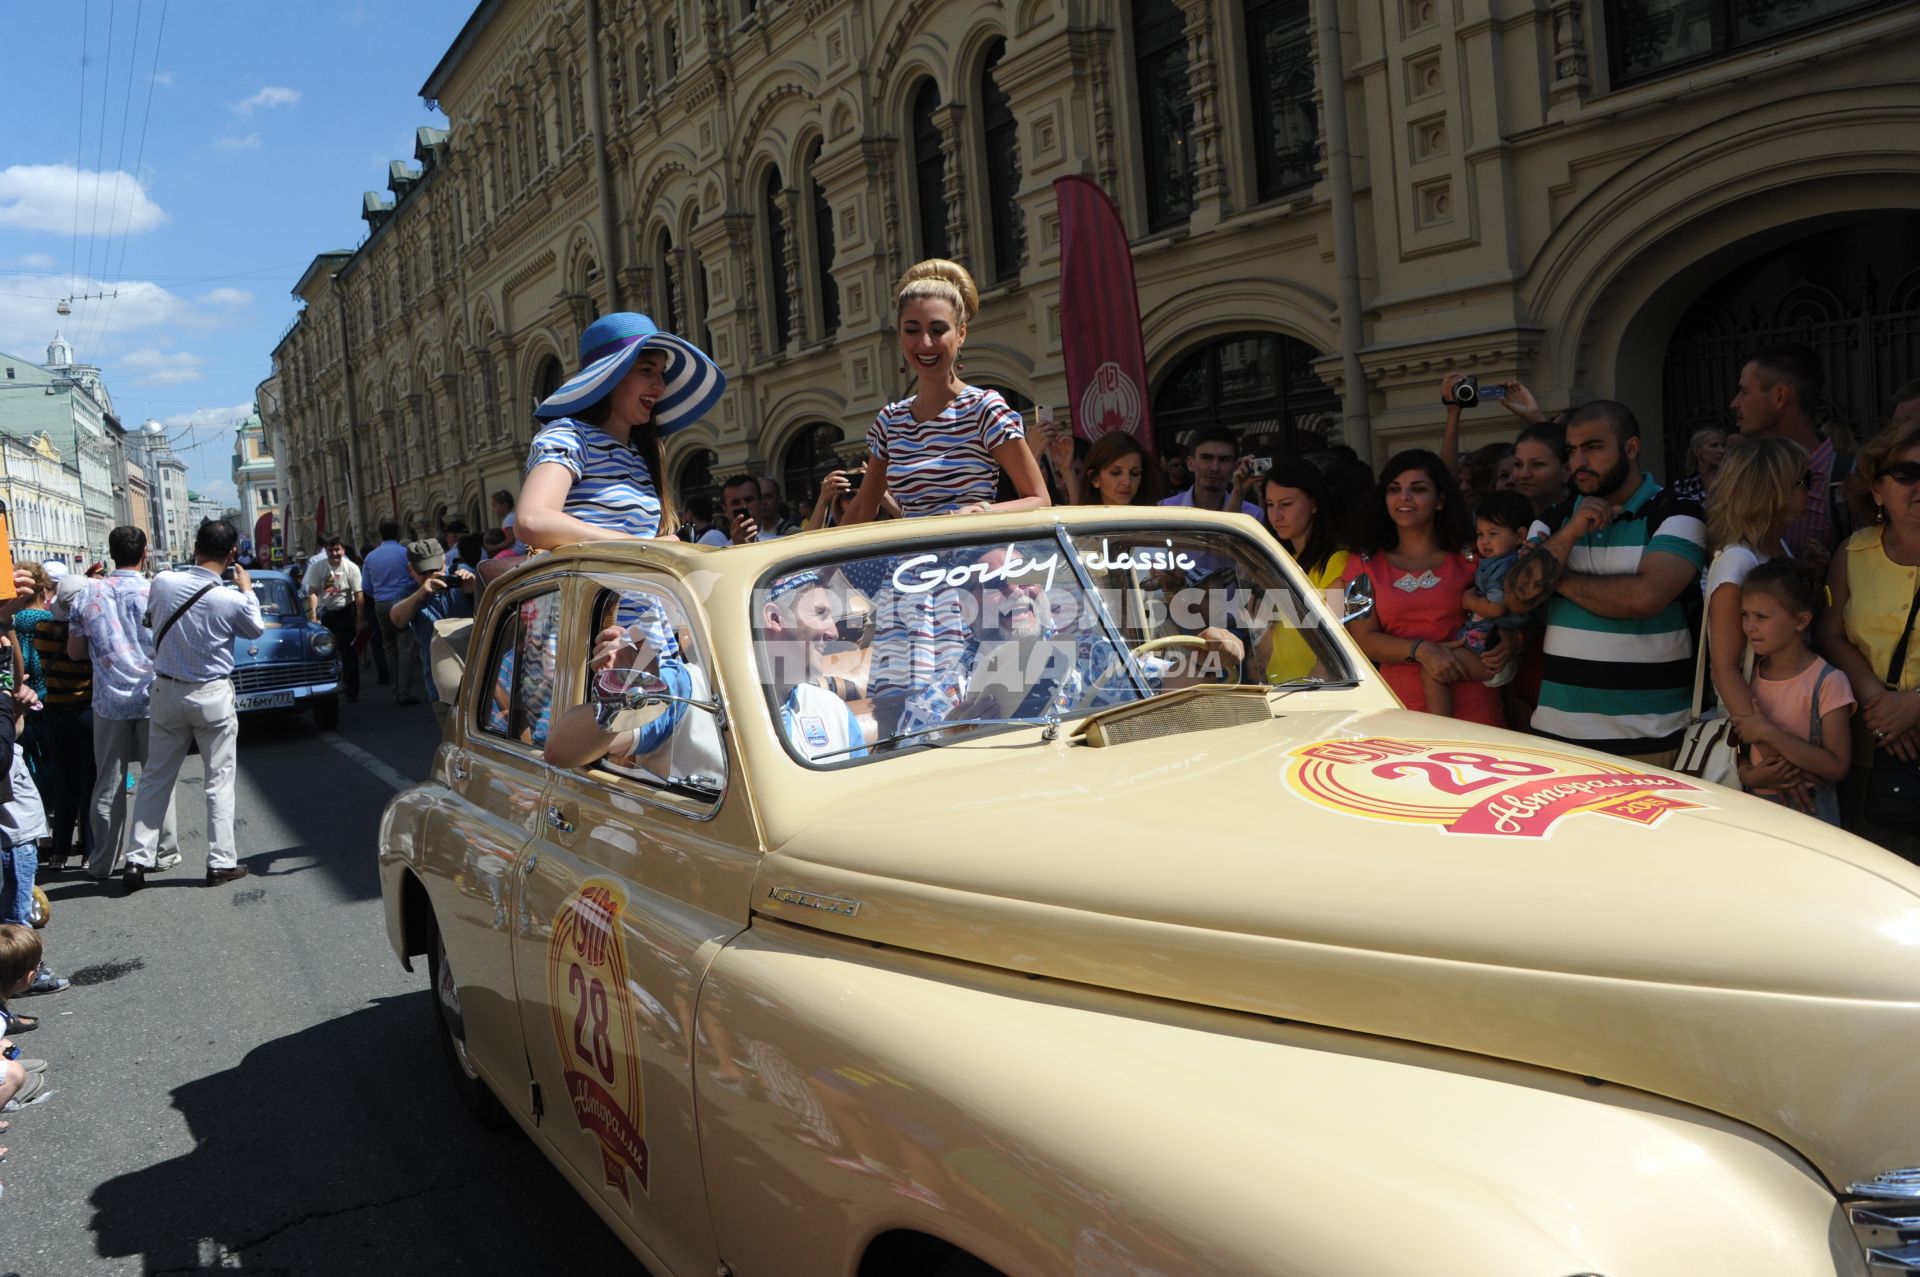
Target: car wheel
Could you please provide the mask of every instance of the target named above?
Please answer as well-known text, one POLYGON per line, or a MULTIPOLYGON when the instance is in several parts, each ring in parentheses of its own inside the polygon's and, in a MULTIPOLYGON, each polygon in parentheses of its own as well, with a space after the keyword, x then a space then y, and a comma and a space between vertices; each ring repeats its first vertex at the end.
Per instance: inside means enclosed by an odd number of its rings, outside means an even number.
POLYGON ((934 1272, 934 1277, 1005 1277, 999 1271, 970 1255, 957 1252, 948 1257, 934 1272))
POLYGON ((340 705, 338 695, 314 699, 312 706, 317 726, 322 730, 334 730, 339 723, 340 705))
POLYGON ((504 1110, 475 1067, 465 1039, 464 1023, 461 1016, 458 985, 436 927, 429 939, 429 968, 434 1016, 439 1038, 456 1091, 463 1105, 485 1126, 492 1128, 502 1125, 506 1116, 504 1110))

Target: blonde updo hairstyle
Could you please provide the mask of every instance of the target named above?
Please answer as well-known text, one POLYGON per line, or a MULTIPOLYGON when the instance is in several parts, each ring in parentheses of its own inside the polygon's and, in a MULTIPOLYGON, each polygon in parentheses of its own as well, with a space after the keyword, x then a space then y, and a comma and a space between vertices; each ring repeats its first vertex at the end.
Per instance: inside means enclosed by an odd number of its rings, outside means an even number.
POLYGON ((979 296, 975 282, 969 272, 957 262, 944 259, 928 259, 912 266, 903 275, 896 286, 894 298, 897 319, 909 302, 919 300, 943 300, 954 309, 958 326, 964 327, 979 310, 979 296))

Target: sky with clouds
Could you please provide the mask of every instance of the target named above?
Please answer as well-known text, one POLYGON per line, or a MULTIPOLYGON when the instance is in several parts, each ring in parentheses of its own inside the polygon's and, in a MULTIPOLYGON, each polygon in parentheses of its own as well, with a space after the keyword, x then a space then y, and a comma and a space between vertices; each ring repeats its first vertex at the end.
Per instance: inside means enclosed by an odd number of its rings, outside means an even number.
POLYGON ((474 0, 412 0, 383 4, 263 4, 253 0, 64 0, 59 4, 7 6, 8 66, 0 97, 9 126, 0 157, 0 350, 39 363, 57 327, 75 347, 78 360, 101 365, 116 411, 129 429, 152 417, 165 423, 198 491, 230 499, 231 426, 249 411, 255 386, 271 373, 271 350, 298 309, 289 290, 315 254, 361 241, 361 192, 385 187, 388 161, 412 158, 415 128, 446 125, 416 94, 471 12, 474 0), (103 293, 118 296, 75 302, 70 317, 54 311, 60 298, 103 293))

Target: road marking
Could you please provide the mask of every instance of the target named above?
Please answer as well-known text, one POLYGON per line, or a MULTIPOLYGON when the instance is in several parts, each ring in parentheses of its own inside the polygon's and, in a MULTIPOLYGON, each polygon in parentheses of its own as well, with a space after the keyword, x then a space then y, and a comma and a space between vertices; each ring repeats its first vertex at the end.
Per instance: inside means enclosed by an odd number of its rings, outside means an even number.
POLYGON ((399 792, 413 787, 417 782, 405 776, 372 754, 332 731, 319 731, 318 736, 329 745, 399 792))

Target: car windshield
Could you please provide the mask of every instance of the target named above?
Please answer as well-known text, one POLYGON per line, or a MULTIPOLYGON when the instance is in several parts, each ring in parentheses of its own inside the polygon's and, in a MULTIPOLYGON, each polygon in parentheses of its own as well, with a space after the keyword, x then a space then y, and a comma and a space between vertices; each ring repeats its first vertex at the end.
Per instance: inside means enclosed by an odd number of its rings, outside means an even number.
POLYGON ((296 615, 291 590, 286 582, 275 579, 254 579, 251 584, 260 606, 263 616, 267 618, 287 618, 296 615))
POLYGON ((1352 678, 1344 657, 1276 562, 1277 550, 1250 536, 1212 530, 1134 528, 934 543, 816 562, 768 578, 755 598, 762 679, 794 755, 819 766, 868 759, 892 750, 932 745, 971 731, 1064 720, 1197 684, 1275 684, 1352 678))

